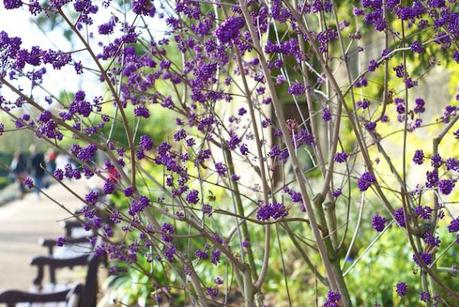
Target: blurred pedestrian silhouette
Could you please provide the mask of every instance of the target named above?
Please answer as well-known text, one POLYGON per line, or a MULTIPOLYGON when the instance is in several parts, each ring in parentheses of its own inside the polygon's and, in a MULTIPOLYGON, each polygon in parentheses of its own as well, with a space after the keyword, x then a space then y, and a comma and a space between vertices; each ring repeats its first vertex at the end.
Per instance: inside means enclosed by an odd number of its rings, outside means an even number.
POLYGON ((51 149, 49 149, 46 153, 46 163, 47 171, 51 174, 53 174, 56 169, 56 159, 58 155, 58 154, 55 150, 51 149))
POLYGON ((37 152, 36 146, 32 144, 29 148, 31 160, 30 161, 30 173, 33 178, 36 192, 38 197, 40 197, 40 190, 42 189, 43 185, 43 178, 45 175, 45 163, 44 154, 41 152, 37 152))
POLYGON ((16 151, 11 162, 10 167, 13 177, 14 175, 14 179, 19 185, 20 191, 20 195, 21 199, 22 199, 25 193, 25 187, 23 183, 23 179, 27 176, 27 162, 26 158, 24 154, 18 151, 16 151))

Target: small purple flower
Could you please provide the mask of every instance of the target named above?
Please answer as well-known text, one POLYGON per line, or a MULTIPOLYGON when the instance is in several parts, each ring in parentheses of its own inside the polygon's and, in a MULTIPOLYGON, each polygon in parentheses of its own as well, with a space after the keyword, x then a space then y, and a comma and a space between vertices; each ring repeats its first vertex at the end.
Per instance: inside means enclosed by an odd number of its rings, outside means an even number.
POLYGON ((459 230, 459 218, 455 218, 454 220, 453 218, 448 226, 448 231, 451 232, 458 232, 459 230))
POLYGON ((423 292, 420 292, 420 300, 424 302, 429 302, 431 300, 431 296, 429 292, 425 291, 421 291, 423 292))
POLYGON ((88 202, 90 204, 94 205, 97 201, 99 196, 97 192, 98 191, 92 191, 87 194, 86 194, 85 198, 86 202, 88 202))
POLYGON ((453 180, 449 179, 443 179, 439 181, 438 186, 439 189, 441 193, 445 195, 449 195, 451 193, 455 186, 455 182, 453 180))
POLYGON ((332 118, 332 114, 329 107, 324 107, 322 113, 322 119, 326 122, 330 121, 332 118))
POLYGON ((417 113, 423 113, 425 110, 425 101, 421 98, 416 98, 415 101, 416 107, 415 105, 414 112, 417 113))
POLYGON ((161 231, 166 234, 169 235, 170 235, 174 234, 175 230, 174 226, 168 223, 163 223, 163 225, 161 227, 161 231))
POLYGON ((217 162, 216 164, 215 162, 215 169, 219 176, 225 176, 227 171, 227 169, 225 165, 221 162, 217 162))
POLYGON ((414 215, 422 219, 426 220, 430 219, 432 211, 433 211, 430 207, 426 206, 419 205, 414 208, 414 215))
POLYGON ((152 3, 152 1, 144 0, 135 0, 134 2, 133 0, 132 8, 133 12, 139 15, 149 16, 152 17, 154 16, 156 12, 156 8, 155 7, 152 3))
POLYGON ((244 108, 240 108, 238 111, 238 115, 241 116, 242 116, 247 113, 247 110, 244 108))
POLYGON ((153 141, 150 137, 146 135, 142 135, 140 138, 140 142, 139 143, 142 149, 146 151, 148 151, 152 149, 153 147, 153 141))
POLYGON ((190 147, 194 146, 196 143, 194 138, 188 138, 186 141, 187 146, 190 147))
POLYGON ((124 189, 123 192, 126 197, 129 197, 133 195, 134 191, 133 187, 128 187, 124 189))
POLYGON ((332 195, 335 199, 342 195, 342 189, 340 188, 338 188, 332 192, 332 195))
POLYGON ((339 302, 341 299, 341 295, 339 292, 335 292, 330 290, 328 292, 326 301, 325 301, 323 306, 326 307, 335 307, 339 306, 339 302))
POLYGON ((394 211, 394 217, 397 223, 400 227, 405 227, 406 225, 405 217, 404 213, 404 209, 403 208, 399 208, 394 211))
POLYGON ((223 280, 220 276, 216 276, 214 280, 215 284, 220 285, 221 285, 225 282, 223 280))
POLYGON ((215 35, 222 44, 225 44, 230 42, 235 39, 239 36, 240 29, 244 27, 245 23, 244 18, 242 17, 230 17, 222 23, 220 25, 215 31, 215 35))
POLYGON ((343 163, 346 162, 347 158, 348 158, 348 154, 347 153, 343 151, 344 152, 338 152, 336 153, 334 158, 335 162, 339 163, 343 163))
POLYGON ((176 251, 176 247, 173 245, 169 245, 165 247, 163 251, 164 256, 166 257, 169 262, 172 262, 174 258, 176 251))
POLYGON ((183 129, 181 129, 177 131, 174 135, 174 140, 178 142, 184 139, 186 139, 187 135, 185 130, 183 129))
POLYGON ((417 41, 415 41, 411 44, 410 48, 412 52, 418 53, 422 53, 424 52, 424 48, 421 42, 417 41))
POLYGON ((205 260, 209 258, 209 257, 208 253, 200 249, 198 249, 197 251, 196 249, 195 256, 198 258, 202 260, 205 260))
POLYGON ((103 189, 105 195, 112 194, 115 190, 115 185, 112 180, 106 180, 104 184, 103 189))
POLYGON ((15 9, 21 7, 23 3, 22 2, 21 0, 3 0, 4 8, 8 10, 15 9))
POLYGON ((271 219, 276 220, 284 217, 288 215, 288 213, 284 205, 283 204, 274 202, 275 203, 270 203, 264 204, 260 206, 257 212, 257 219, 263 221, 267 221, 271 219))
POLYGON ((362 191, 366 191, 372 184, 376 182, 376 178, 375 177, 372 173, 368 172, 364 172, 360 178, 358 180, 358 186, 361 192, 362 191))
POLYGON ((220 261, 221 251, 217 249, 216 249, 212 251, 211 258, 211 263, 214 263, 212 264, 217 265, 220 261))
POLYGON ((443 163, 443 161, 440 155, 438 154, 436 154, 431 157, 431 165, 436 168, 439 168, 443 163))
POLYGON ((206 292, 212 299, 216 299, 218 297, 219 291, 217 288, 208 287, 206 288, 206 292))
POLYGON ((57 169, 53 172, 55 173, 53 174, 56 179, 60 181, 63 180, 64 176, 64 173, 62 169, 57 169))
POLYGON ((424 161, 424 152, 421 150, 416 150, 412 160, 414 163, 418 165, 422 165, 424 161))
POLYGON ((363 109, 367 109, 369 106, 370 105, 370 101, 368 99, 364 99, 357 102, 357 107, 363 109))
POLYGON ((304 94, 306 90, 302 83, 296 82, 294 82, 288 89, 288 93, 294 96, 299 96, 304 94))
POLYGON ((34 187, 34 183, 33 179, 29 177, 25 177, 23 180, 23 185, 29 189, 32 189, 34 187))
POLYGON ((438 172, 436 171, 427 171, 426 174, 426 187, 431 188, 437 186, 438 182, 438 172))
POLYGON ((241 154, 245 156, 246 155, 249 153, 249 150, 247 145, 246 144, 242 144, 239 149, 240 149, 241 154))
MULTIPOLYGON (((431 254, 423 251, 419 253, 419 257, 421 258, 425 265, 429 265, 431 264, 433 259, 431 254)), ((418 265, 420 265, 417 258, 415 254, 413 254, 413 261, 418 265)))
POLYGON ((232 133, 230 139, 228 140, 228 144, 229 148, 233 150, 236 149, 236 148, 241 141, 241 140, 236 134, 232 133))
POLYGON ((411 78, 406 78, 406 80, 404 81, 407 88, 412 88, 416 86, 417 86, 417 81, 416 81, 411 78))
POLYGON ((459 160, 454 158, 448 158, 445 162, 445 163, 447 170, 450 170, 459 171, 459 160))
MULTIPOLYGON (((459 129, 455 131, 454 130, 453 134, 457 140, 458 138, 459 140, 459 129)), ((2 125, 0 124, 0 126, 4 126, 2 125)))
POLYGON ((58 237, 56 241, 56 245, 60 247, 64 246, 66 240, 65 239, 63 236, 59 236, 61 237, 58 237))
POLYGON ((299 203, 303 201, 301 194, 301 193, 293 191, 292 191, 288 194, 290 194, 292 202, 297 203, 299 203))
POLYGON ((399 296, 402 297, 406 295, 408 291, 408 287, 406 283, 404 282, 398 282, 396 285, 396 291, 399 296))
POLYGON ((139 105, 134 109, 134 113, 136 117, 150 118, 150 113, 148 109, 143 105, 139 105))
POLYGON ((109 22, 101 24, 98 27, 98 33, 102 35, 105 35, 112 34, 114 29, 115 24, 115 20, 113 17, 109 22))
POLYGON ((383 217, 377 214, 372 218, 372 226, 377 232, 381 232, 384 230, 387 220, 383 217))
POLYGON ((432 233, 428 232, 426 232, 423 237, 424 242, 429 245, 433 247, 439 246, 441 242, 438 236, 434 236, 432 233))
POLYGON ((457 51, 454 51, 453 55, 453 59, 454 59, 456 63, 459 63, 459 51, 455 50, 457 51))
POLYGON ((377 123, 376 125, 376 122, 370 121, 369 122, 365 124, 365 128, 369 131, 374 131, 376 127, 377 123))
POLYGON ((394 72, 395 71, 397 77, 399 78, 403 78, 405 75, 405 69, 403 65, 401 64, 398 65, 394 67, 393 68, 394 72))
POLYGON ((196 190, 191 190, 187 195, 185 200, 191 204, 197 204, 199 201, 199 192, 196 190))
POLYGON ((368 67, 368 71, 373 72, 377 69, 379 65, 378 65, 377 61, 373 60, 370 60, 369 63, 368 67))

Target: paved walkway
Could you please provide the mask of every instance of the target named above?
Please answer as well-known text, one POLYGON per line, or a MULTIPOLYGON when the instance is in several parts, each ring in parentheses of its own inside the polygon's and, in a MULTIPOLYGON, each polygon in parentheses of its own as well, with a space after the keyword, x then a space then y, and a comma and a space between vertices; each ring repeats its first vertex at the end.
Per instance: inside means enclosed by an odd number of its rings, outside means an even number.
MULTIPOLYGON (((69 214, 52 201, 42 195, 39 200, 35 193, 30 193, 22 200, 15 201, 0 207, 0 289, 9 289, 13 288, 22 289, 28 289, 33 279, 36 275, 36 269, 29 265, 32 257, 38 255, 46 255, 47 250, 38 244, 39 238, 55 238, 63 234, 63 230, 58 222, 69 217, 69 214)), ((44 191, 60 203, 63 204, 73 212, 77 208, 81 208, 82 202, 60 185, 57 184, 44 191)), ((84 181, 69 183, 69 185, 72 189, 77 191, 79 195, 83 195, 88 188, 84 181)))

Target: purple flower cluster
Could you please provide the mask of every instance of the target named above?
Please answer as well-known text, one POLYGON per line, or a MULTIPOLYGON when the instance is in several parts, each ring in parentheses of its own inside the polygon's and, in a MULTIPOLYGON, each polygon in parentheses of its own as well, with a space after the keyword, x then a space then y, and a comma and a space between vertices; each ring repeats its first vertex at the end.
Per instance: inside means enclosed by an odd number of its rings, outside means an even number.
POLYGON ((202 250, 198 249, 197 251, 196 249, 195 256, 201 260, 205 260, 209 258, 209 257, 208 253, 202 250))
POLYGON ((459 230, 459 218, 455 218, 454 220, 453 218, 448 226, 448 231, 451 232, 458 232, 459 230))
POLYGON ((23 3, 22 2, 21 0, 4 0, 3 2, 4 8, 8 10, 15 9, 21 7, 23 3))
MULTIPOLYGON (((419 253, 419 256, 425 265, 429 265, 432 263, 433 259, 433 258, 432 254, 428 252, 423 251, 419 253)), ((421 266, 418 260, 418 259, 414 253, 413 256, 413 261, 419 266, 421 266)))
POLYGON ((408 292, 408 287, 406 283, 404 282, 398 282, 396 285, 396 290, 397 294, 401 297, 405 296, 408 292))
POLYGON ((133 0, 132 8, 133 12, 139 15, 141 15, 153 17, 156 13, 156 9, 154 5, 152 0, 135 0, 134 2, 133 0))
POLYGON ((330 290, 328 292, 326 301, 325 301, 323 306, 326 307, 339 307, 340 305, 341 295, 339 292, 335 292, 330 290))
POLYGON ((376 182, 376 178, 375 177, 372 173, 368 172, 364 172, 358 180, 358 186, 361 192, 362 191, 366 191, 370 186, 376 182))
POLYGON ((225 176, 227 172, 227 168, 226 167, 222 162, 219 162, 215 164, 215 169, 218 175, 221 176, 225 176))
POLYGON ((222 44, 225 44, 230 42, 238 38, 240 30, 245 26, 245 22, 243 17, 234 16, 227 19, 216 29, 215 34, 215 35, 222 44))
POLYGON ((330 108, 326 107, 325 107, 322 112, 322 119, 326 122, 330 121, 332 118, 332 114, 330 110, 330 108))
POLYGON ((304 94, 306 90, 303 84, 302 84, 298 82, 294 82, 288 89, 288 93, 295 96, 299 96, 304 94))
POLYGON ((191 204, 197 204, 199 201, 199 192, 196 190, 192 190, 187 194, 186 199, 186 201, 191 204))
POLYGON ((273 202, 275 203, 267 203, 262 205, 258 208, 256 216, 258 220, 262 221, 277 220, 282 218, 288 215, 288 212, 283 204, 281 203, 273 202))
POLYGON ((423 164, 424 160, 424 154, 422 150, 416 150, 412 160, 415 164, 419 165, 423 164))
POLYGON ((134 216, 141 212, 150 205, 150 201, 147 197, 143 196, 139 197, 141 198, 132 201, 129 207, 128 212, 131 216, 134 216))
POLYGON ((377 232, 381 232, 384 230, 386 222, 387 222, 386 218, 383 217, 379 215, 374 215, 372 219, 372 226, 377 232))
POLYGON ((431 218, 432 208, 431 208, 427 206, 418 205, 420 206, 416 206, 413 211, 415 216, 422 219, 427 220, 431 218))
POLYGON ((455 186, 455 181, 454 181, 450 179, 443 179, 438 182, 438 187, 441 193, 445 195, 450 195, 453 190, 455 186))
POLYGON ((346 162, 347 158, 348 158, 348 154, 345 152, 338 152, 336 153, 334 158, 335 162, 339 163, 343 163, 346 162))
POLYGON ((140 138, 140 140, 139 144, 142 149, 146 151, 153 149, 153 141, 150 137, 146 135, 142 135, 140 138))

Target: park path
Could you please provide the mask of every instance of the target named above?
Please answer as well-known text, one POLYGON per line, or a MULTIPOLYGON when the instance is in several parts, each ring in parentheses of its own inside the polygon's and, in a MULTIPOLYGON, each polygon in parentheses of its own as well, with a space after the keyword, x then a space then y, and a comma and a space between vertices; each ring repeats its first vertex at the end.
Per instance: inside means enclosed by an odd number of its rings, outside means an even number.
MULTIPOLYGON (((32 281, 36 274, 36 269, 29 265, 32 257, 38 255, 46 255, 47 250, 38 244, 39 239, 44 237, 49 238, 55 238, 63 234, 63 230, 58 222, 69 217, 69 214, 52 201, 41 194, 40 200, 35 193, 30 193, 22 200, 16 200, 0 207, 0 290, 15 288, 18 289, 29 289, 32 281)), ((72 211, 82 207, 82 202, 59 184, 56 184, 44 191, 49 195, 60 203, 64 205, 72 211)), ((67 183, 71 189, 82 195, 88 190, 88 186, 85 181, 81 180, 80 181, 67 183)))

